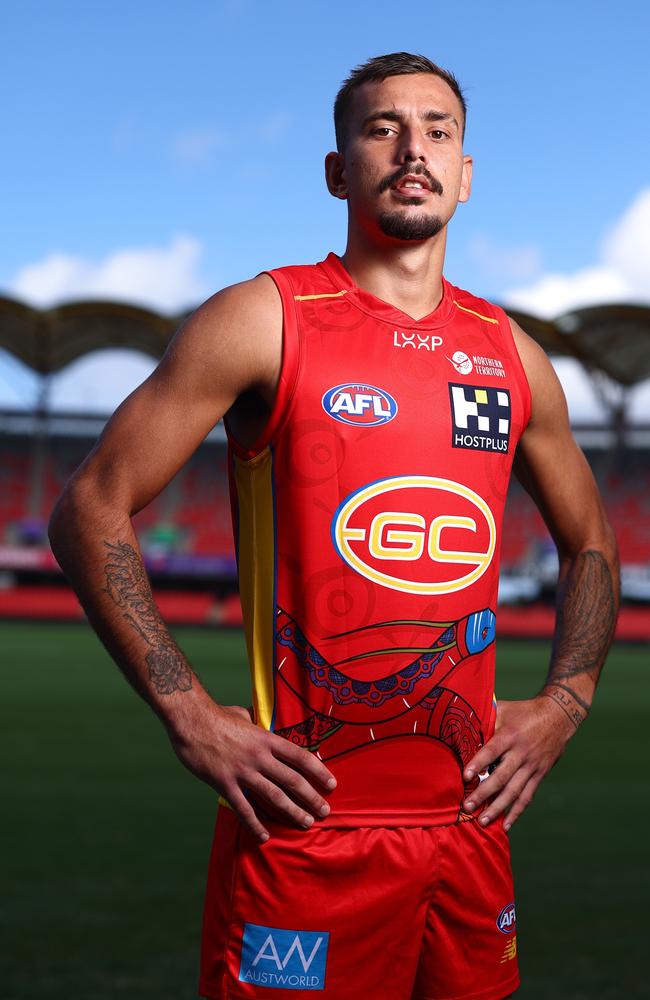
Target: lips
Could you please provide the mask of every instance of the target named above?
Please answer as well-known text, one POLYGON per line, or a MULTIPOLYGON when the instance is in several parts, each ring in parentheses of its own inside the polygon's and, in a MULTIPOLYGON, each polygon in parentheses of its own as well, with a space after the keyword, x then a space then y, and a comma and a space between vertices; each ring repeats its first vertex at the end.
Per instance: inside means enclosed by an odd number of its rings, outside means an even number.
POLYGON ((431 192, 431 186, 425 177, 421 175, 406 175, 399 180, 392 189, 399 191, 417 192, 422 191, 431 192))
POLYGON ((411 164, 401 168, 383 179, 377 187, 378 195, 390 190, 402 196, 421 197, 431 194, 443 195, 443 185, 425 168, 411 164), (408 166, 414 168, 409 170, 408 166))

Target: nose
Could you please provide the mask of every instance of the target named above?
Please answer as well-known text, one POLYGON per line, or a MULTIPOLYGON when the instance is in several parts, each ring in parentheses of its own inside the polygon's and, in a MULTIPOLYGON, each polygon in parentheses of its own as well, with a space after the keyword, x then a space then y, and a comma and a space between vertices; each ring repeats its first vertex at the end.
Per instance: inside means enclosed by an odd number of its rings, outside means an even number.
POLYGON ((421 129, 416 126, 411 126, 402 130, 400 148, 400 158, 403 163, 418 161, 425 163, 427 162, 427 152, 425 138, 421 129))

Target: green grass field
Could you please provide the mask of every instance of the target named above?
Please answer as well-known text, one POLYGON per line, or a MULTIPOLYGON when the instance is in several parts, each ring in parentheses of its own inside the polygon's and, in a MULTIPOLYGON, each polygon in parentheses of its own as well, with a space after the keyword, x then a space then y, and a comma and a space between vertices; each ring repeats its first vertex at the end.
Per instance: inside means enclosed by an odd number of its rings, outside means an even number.
MULTIPOLYGON (((91 632, 85 626, 2 624, 0 630, 4 716, 3 860, 2 995, 8 1000, 184 1000, 195 997, 203 885, 215 811, 215 794, 184 771, 172 753, 160 723, 128 687, 91 632)), ((608 664, 595 711, 511 835, 517 884, 518 936, 524 985, 518 995, 524 1000, 647 997, 648 920, 647 779, 643 748, 650 704, 647 648, 619 647, 608 664)), ((222 702, 248 704, 248 682, 242 634, 180 629, 177 637, 212 693, 222 702)), ((544 676, 547 647, 539 643, 500 643, 498 696, 519 698, 533 692, 544 676)))

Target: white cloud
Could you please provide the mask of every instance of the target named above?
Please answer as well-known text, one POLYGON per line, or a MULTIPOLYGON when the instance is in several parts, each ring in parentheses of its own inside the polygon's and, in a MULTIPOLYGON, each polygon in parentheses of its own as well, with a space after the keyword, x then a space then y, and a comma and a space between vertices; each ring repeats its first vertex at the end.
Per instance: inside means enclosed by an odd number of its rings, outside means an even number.
POLYGON ((544 275, 533 284, 524 288, 514 289, 505 292, 502 299, 507 305, 543 318, 553 318, 574 308, 625 300, 631 297, 628 292, 628 287, 621 275, 611 269, 603 265, 582 269, 570 274, 552 273, 544 275))
POLYGON ((603 254, 606 263, 624 277, 635 296, 643 296, 646 300, 650 299, 650 189, 645 189, 637 197, 619 221, 605 238, 603 246, 603 254))
POLYGON ((512 281, 527 281, 540 272, 541 265, 541 258, 539 249, 531 243, 512 248, 506 248, 495 245, 485 234, 478 234, 470 240, 467 249, 468 255, 478 264, 483 272, 489 277, 512 281))
POLYGON ((601 245, 598 260, 591 265, 569 273, 545 273, 530 285, 512 288, 504 292, 500 299, 508 305, 549 319, 571 309, 601 303, 621 301, 632 302, 650 302, 650 189, 643 189, 617 222, 606 234, 601 245))
POLYGON ((22 267, 8 283, 5 293, 36 306, 47 307, 66 301, 82 299, 109 299, 137 304, 172 314, 197 303, 211 293, 197 271, 202 251, 201 243, 189 236, 178 236, 166 247, 128 248, 112 252, 101 261, 92 261, 82 257, 60 253, 53 253, 39 261, 22 267))

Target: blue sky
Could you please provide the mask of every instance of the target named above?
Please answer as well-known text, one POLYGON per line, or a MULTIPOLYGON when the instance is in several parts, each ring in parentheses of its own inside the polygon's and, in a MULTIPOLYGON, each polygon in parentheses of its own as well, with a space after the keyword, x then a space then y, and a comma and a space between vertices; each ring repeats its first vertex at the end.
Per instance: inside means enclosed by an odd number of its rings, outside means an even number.
MULTIPOLYGON (((331 106, 338 85, 354 65, 377 53, 402 49, 424 53, 457 74, 470 106, 466 148, 475 158, 475 185, 470 203, 460 207, 450 227, 446 277, 476 293, 553 317, 573 305, 601 299, 650 300, 650 144, 646 108, 650 82, 647 54, 650 6, 640 0, 521 3, 510 2, 410 5, 364 0, 357 3, 262 3, 257 0, 117 0, 102 2, 14 0, 2 9, 3 145, 0 172, 4 239, 0 240, 0 292, 41 306, 77 298, 109 297, 141 302, 172 313, 268 266, 314 260, 345 247, 345 207, 326 194, 322 158, 333 145, 331 106)), ((29 377, 5 358, 0 364, 0 405, 16 405, 32 391, 29 377)), ((92 376, 84 391, 79 374, 93 359, 60 376, 54 396, 60 405, 98 399, 92 376)), ((147 362, 112 355, 102 370, 114 372, 114 391, 101 405, 111 408, 147 362)))

